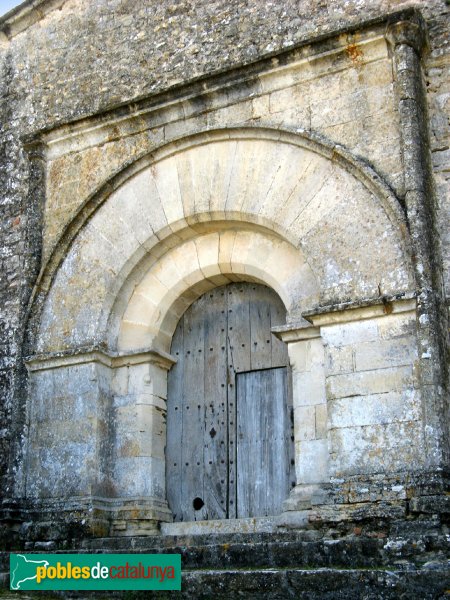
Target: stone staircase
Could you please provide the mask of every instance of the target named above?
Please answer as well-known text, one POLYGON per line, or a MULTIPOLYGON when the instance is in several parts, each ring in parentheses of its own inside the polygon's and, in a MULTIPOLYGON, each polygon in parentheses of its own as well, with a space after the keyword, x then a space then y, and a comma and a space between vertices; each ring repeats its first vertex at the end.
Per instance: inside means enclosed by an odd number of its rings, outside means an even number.
MULTIPOLYGON (((180 553, 182 557, 182 592, 61 592, 55 596, 27 593, 0 592, 0 600, 36 598, 58 598, 77 599, 94 597, 134 599, 141 598, 215 600, 241 600, 332 599, 359 600, 400 599, 450 599, 449 536, 441 531, 434 531, 418 536, 407 532, 387 537, 384 531, 365 531, 355 528, 354 532, 341 535, 337 532, 324 534, 320 531, 312 530, 272 533, 220 533, 192 535, 91 539, 60 551, 50 542, 27 544, 27 552, 165 553, 180 553)), ((4 552, 1 566, 4 574, 8 566, 8 554, 4 552)))

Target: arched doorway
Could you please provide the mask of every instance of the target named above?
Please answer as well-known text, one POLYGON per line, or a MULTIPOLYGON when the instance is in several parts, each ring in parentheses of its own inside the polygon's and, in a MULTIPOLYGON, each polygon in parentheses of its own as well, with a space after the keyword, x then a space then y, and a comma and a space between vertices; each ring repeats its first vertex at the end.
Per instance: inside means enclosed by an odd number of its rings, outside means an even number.
POLYGON ((293 425, 287 347, 271 334, 271 327, 285 323, 286 311, 280 299, 273 290, 255 283, 233 283, 209 291, 192 304, 180 319, 173 338, 171 353, 177 360, 168 377, 166 470, 168 501, 175 521, 252 517, 278 514, 294 482, 294 460, 293 425))
MULTIPOLYGON (((158 531, 160 522, 175 520, 242 516, 229 489, 236 481, 227 470, 225 509, 208 512, 204 482, 198 495, 185 498, 190 507, 198 497, 206 507, 184 516, 169 494, 172 510, 168 509, 166 495, 166 424, 167 372, 173 362, 169 354, 175 330, 187 306, 209 290, 239 278, 267 284, 282 298, 291 326, 283 332, 293 370, 293 403, 295 414, 295 456, 297 487, 284 507, 296 508, 298 496, 311 498, 312 488, 341 475, 346 460, 358 473, 361 465, 372 461, 363 448, 356 452, 343 424, 341 439, 332 427, 328 409, 338 405, 326 384, 329 373, 328 352, 324 344, 328 326, 334 327, 336 308, 350 310, 342 325, 364 319, 357 341, 372 342, 374 333, 358 309, 370 304, 381 289, 385 295, 401 295, 414 288, 407 231, 398 202, 376 174, 356 160, 307 136, 260 128, 205 132, 165 146, 129 167, 103 187, 78 214, 44 269, 35 291, 31 331, 35 355, 28 363, 30 374, 28 414, 32 415, 27 435, 23 473, 17 488, 24 497, 37 498, 49 507, 67 497, 86 499, 95 509, 86 516, 102 514, 113 536, 158 531), (68 414, 77 415, 77 428, 71 419, 63 437, 55 430, 54 401, 68 414), (333 317, 305 329, 301 316, 320 306, 320 315, 329 306, 333 317), (236 171, 234 166, 253 154, 267 168, 236 171), (201 165, 201 175, 192 189, 191 165, 201 165), (79 411, 81 394, 86 409, 79 411)), ((245 369, 235 375, 235 387, 255 389, 256 384, 244 385, 245 369)), ((350 355, 347 351, 336 359, 336 375, 347 376, 342 360, 350 355)), ((184 447, 180 434, 168 443, 184 447)), ((250 366, 253 378, 264 367, 250 366)), ((255 496, 255 484, 248 478, 251 496, 255 496)), ((180 468, 187 469, 180 459, 172 461, 180 468)), ((349 372, 356 364, 351 354, 349 372)), ((168 472, 168 479, 182 477, 168 472)))

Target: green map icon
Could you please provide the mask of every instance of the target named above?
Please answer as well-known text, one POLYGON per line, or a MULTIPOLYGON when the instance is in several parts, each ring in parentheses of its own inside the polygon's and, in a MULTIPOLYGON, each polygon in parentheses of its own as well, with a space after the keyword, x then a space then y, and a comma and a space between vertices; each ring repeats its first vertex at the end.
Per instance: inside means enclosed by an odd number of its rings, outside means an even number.
POLYGON ((11 572, 10 587, 13 590, 17 590, 21 589, 21 584, 30 580, 36 579, 36 570, 37 566, 48 566, 49 562, 45 560, 38 561, 29 559, 23 555, 18 554, 16 555, 11 555, 10 560, 11 564, 10 565, 11 572))

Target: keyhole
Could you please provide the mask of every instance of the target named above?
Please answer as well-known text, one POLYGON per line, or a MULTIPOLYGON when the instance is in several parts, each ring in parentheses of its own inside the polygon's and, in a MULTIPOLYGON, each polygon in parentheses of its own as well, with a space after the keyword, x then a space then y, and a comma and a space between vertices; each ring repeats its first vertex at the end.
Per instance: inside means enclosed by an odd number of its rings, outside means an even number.
POLYGON ((198 511, 199 510, 204 506, 204 502, 200 497, 196 497, 193 501, 193 506, 194 510, 198 511))

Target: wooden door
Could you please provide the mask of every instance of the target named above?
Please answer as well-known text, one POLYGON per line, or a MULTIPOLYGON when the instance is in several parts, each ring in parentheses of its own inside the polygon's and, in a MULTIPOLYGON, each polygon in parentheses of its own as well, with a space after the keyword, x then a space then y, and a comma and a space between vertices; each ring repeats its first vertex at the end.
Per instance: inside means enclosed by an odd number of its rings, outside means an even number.
POLYGON ((236 378, 237 384, 236 398, 237 422, 238 426, 236 454, 237 472, 237 517, 253 517, 279 514, 282 510, 282 504, 288 495, 293 474, 293 415, 289 400, 288 378, 287 367, 261 370, 238 374, 236 378))
MULTIPOLYGON (((238 463, 238 448, 243 448, 248 436, 260 440, 265 453, 272 456, 273 472, 286 472, 290 464, 293 445, 291 438, 291 426, 286 419, 289 402, 286 345, 271 334, 270 327, 285 323, 285 308, 276 293, 262 285, 246 283, 234 283, 216 289, 202 296, 188 309, 180 320, 173 338, 171 352, 178 361, 168 374, 166 469, 167 496, 175 521, 231 518, 266 514, 280 505, 279 501, 268 502, 250 493, 252 483, 246 482, 246 475, 238 472, 246 466, 238 463), (266 391, 259 399, 261 409, 267 412, 266 418, 259 421, 259 431, 251 431, 251 427, 243 424, 243 418, 255 422, 255 397, 247 393, 254 380, 266 391), (281 429, 286 435, 286 426, 288 431, 289 450, 280 453, 281 429), (272 375, 253 375, 249 374, 265 369, 273 371, 272 375), (282 397, 285 406, 282 410, 279 406, 282 397), (275 464, 277 454, 283 463, 275 464), (241 391, 236 394, 236 383, 241 391)), ((269 496, 284 499, 287 495, 284 484, 278 491, 266 490, 269 496)), ((279 486, 279 480, 269 475, 265 480, 267 486, 279 486)))

